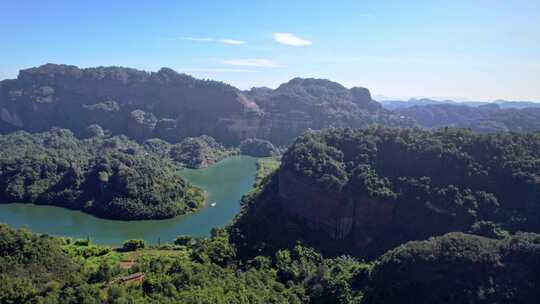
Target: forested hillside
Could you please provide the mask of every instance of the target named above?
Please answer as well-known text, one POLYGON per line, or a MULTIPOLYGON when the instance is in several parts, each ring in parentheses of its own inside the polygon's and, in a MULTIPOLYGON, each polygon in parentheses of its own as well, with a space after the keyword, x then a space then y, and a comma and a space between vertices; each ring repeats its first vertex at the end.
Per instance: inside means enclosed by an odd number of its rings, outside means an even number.
MULTIPOLYGON (((254 189, 244 199, 242 212, 228 229, 213 229, 210 238, 194 238, 180 235, 173 243, 148 248, 142 240, 127 240, 122 248, 95 246, 90 241, 54 238, 0 225, 0 303, 249 303, 427 303, 535 303, 540 294, 540 238, 539 234, 514 232, 518 230, 536 230, 538 217, 529 212, 538 205, 538 196, 527 202, 528 206, 510 206, 526 196, 527 184, 521 184, 519 195, 512 202, 498 192, 481 194, 487 201, 477 201, 478 189, 463 190, 460 186, 443 187, 449 177, 455 181, 475 171, 486 178, 495 170, 502 170, 496 176, 519 188, 521 180, 538 190, 537 134, 484 136, 460 130, 423 131, 386 129, 352 130, 337 129, 306 134, 288 150, 280 167, 276 160, 260 160, 254 189), (413 228, 400 235, 398 230, 372 226, 370 233, 385 234, 396 246, 380 242, 381 238, 373 237, 379 248, 390 246, 388 252, 381 251, 364 261, 346 254, 364 256, 375 251, 365 247, 358 251, 351 242, 325 235, 324 225, 289 213, 280 191, 285 186, 280 180, 294 157, 293 171, 308 188, 310 182, 322 191, 312 195, 319 199, 334 198, 323 212, 342 208, 339 194, 354 180, 351 198, 359 207, 366 202, 372 207, 389 202, 404 205, 395 214, 404 218, 391 223, 402 228, 409 226, 413 228), (427 173, 413 164, 429 155, 433 158, 443 157, 454 165, 467 158, 467 169, 460 167, 452 171, 435 167, 428 172, 445 172, 448 176, 433 176, 432 180, 415 177, 427 173), (447 223, 465 223, 471 233, 485 236, 452 233, 421 241, 406 242, 406 237, 423 238, 444 233, 447 223), (389 159, 398 152, 405 156, 393 174, 387 172, 389 159), (464 153, 479 140, 485 148, 478 159, 464 153), (508 169, 501 169, 488 161, 495 157, 508 169), (375 169, 358 171, 357 161, 375 169), (401 189, 393 186, 394 176, 399 176, 401 189), (515 153, 526 161, 517 164, 515 153), (318 249, 331 254, 332 258, 325 257, 318 249), (334 174, 320 174, 323 169, 334 174)), ((58 130, 36 136, 20 133, 9 142, 38 141, 64 147, 76 139, 67 131, 58 130)), ((288 192, 307 193, 297 184, 290 184, 288 192)), ((310 205, 307 214, 319 206, 313 199, 302 201, 310 205)), ((377 218, 382 213, 375 211, 359 218, 377 218)), ((124 139, 125 143, 137 150, 135 143, 124 139)))
MULTIPOLYGON (((114 67, 104 67, 81 69, 74 66, 49 64, 20 71, 17 79, 2 81, 0 87, 0 130, 6 131, 22 129, 31 132, 43 132, 54 126, 69 129, 77 135, 83 134, 89 125, 97 124, 115 134, 123 134, 139 141, 154 137, 160 138, 173 143, 180 142, 183 138, 208 134, 223 142, 237 142, 239 135, 232 129, 234 124, 246 124, 260 116, 257 105, 247 99, 238 89, 220 82, 199 80, 187 75, 165 68, 153 73, 128 68, 114 67)), ((256 137, 255 133, 246 132, 245 136, 256 137)))
POLYGON ((122 134, 140 142, 150 138, 159 138, 171 143, 177 143, 188 137, 211 136, 221 144, 237 146, 242 140, 250 138, 270 139, 276 145, 287 145, 308 128, 317 129, 332 126, 362 127, 374 124, 397 126, 412 126, 412 120, 400 118, 373 101, 368 90, 364 88, 347 89, 339 84, 325 80, 313 79, 294 79, 274 90, 256 89, 243 92, 234 87, 217 81, 201 80, 164 68, 152 73, 128 68, 114 67, 103 67, 80 69, 74 66, 47 64, 39 67, 21 70, 17 79, 0 81, 0 132, 4 133, 16 130, 24 130, 30 132, 42 132, 54 127, 68 128, 78 136, 84 136, 88 126, 96 124, 115 135, 122 134))
POLYGON ((540 108, 540 103, 531 101, 520 101, 496 100, 492 102, 474 101, 456 101, 445 99, 447 100, 436 100, 428 98, 412 98, 408 100, 380 100, 379 102, 386 108, 392 110, 409 108, 415 106, 438 105, 463 105, 473 107, 483 107, 487 106, 492 108, 497 107, 504 109, 517 109, 540 108))
POLYGON ((395 110, 395 113, 401 115, 414 119, 421 126, 427 128, 434 128, 447 126, 450 127, 469 128, 477 132, 486 133, 490 133, 510 131, 517 132, 528 132, 540 130, 540 107, 538 104, 526 105, 528 107, 518 108, 505 107, 504 103, 499 104, 494 103, 476 107, 458 104, 430 104, 407 107, 395 110))
POLYGON ((540 236, 536 234, 522 234, 498 240, 458 233, 451 234, 421 242, 410 242, 393 249, 374 261, 366 263, 348 256, 325 258, 315 250, 301 245, 248 259, 242 258, 242 252, 232 244, 226 231, 214 230, 210 238, 191 238, 180 235, 174 243, 146 249, 143 241, 129 240, 119 249, 93 245, 87 240, 60 239, 12 229, 0 224, 0 303, 188 303, 207 304, 243 303, 310 303, 315 304, 412 303, 535 303, 540 294, 540 236))
POLYGON ((55 205, 83 211, 102 217, 118 219, 146 219, 167 218, 197 210, 203 205, 204 195, 201 190, 192 186, 180 177, 177 172, 181 167, 171 159, 146 148, 123 136, 113 137, 95 136, 82 140, 77 139, 70 131, 62 129, 54 129, 48 132, 35 134, 20 132, 0 136, 0 203, 16 202, 55 205))
POLYGON ((253 303, 359 303, 363 295, 360 285, 367 276, 370 266, 349 257, 325 259, 314 250, 298 245, 292 250, 282 250, 271 256, 261 256, 248 261, 242 261, 237 257, 235 248, 229 243, 227 232, 214 230, 211 238, 195 239, 180 236, 175 243, 136 251, 125 251, 128 247, 116 250, 108 247, 94 246, 85 241, 73 241, 37 235, 24 230, 14 230, 0 224, 0 303, 191 303, 206 304, 253 303), (144 274, 143 281, 122 281, 130 274, 144 274))
POLYGON ((323 79, 295 78, 275 89, 259 88, 243 91, 221 82, 199 79, 164 68, 156 72, 148 72, 122 67, 103 67, 80 69, 76 66, 48 64, 39 67, 21 70, 17 79, 0 80, 0 134, 22 129, 29 132, 42 132, 54 127, 67 128, 79 137, 84 137, 89 126, 96 125, 115 135, 123 134, 139 142, 152 138, 158 138, 173 144, 190 137, 209 135, 225 146, 237 146, 244 140, 251 138, 265 139, 278 146, 286 146, 305 131, 311 129, 317 130, 330 127, 346 127, 359 128, 377 125, 392 127, 406 127, 419 126, 428 128, 445 126, 468 128, 481 132, 515 131, 524 132, 540 129, 540 108, 522 108, 531 104, 517 102, 515 108, 509 108, 507 101, 475 107, 453 103, 449 104, 427 100, 411 101, 420 105, 408 107, 401 104, 390 110, 383 108, 380 103, 373 100, 368 89, 360 87, 346 88, 338 83, 323 79))
POLYGON ((358 87, 348 89, 338 83, 323 79, 301 78, 295 78, 273 90, 255 88, 245 93, 256 102, 272 121, 266 138, 273 142, 281 145, 290 143, 293 139, 309 129, 320 129, 330 127, 348 127, 359 128, 374 125, 381 125, 395 127, 414 126, 414 121, 405 117, 401 117, 384 108, 377 102, 372 99, 369 89, 358 87))
POLYGON ((495 238, 501 238, 518 231, 540 231, 540 133, 482 135, 459 129, 445 129, 433 130, 372 128, 368 129, 330 129, 318 132, 308 132, 297 139, 284 155, 280 169, 261 184, 256 191, 245 198, 243 213, 233 228, 233 239, 247 251, 258 252, 288 246, 302 240, 328 253, 340 254, 345 252, 368 257, 376 256, 392 247, 409 240, 423 239, 453 231, 462 231, 495 238))

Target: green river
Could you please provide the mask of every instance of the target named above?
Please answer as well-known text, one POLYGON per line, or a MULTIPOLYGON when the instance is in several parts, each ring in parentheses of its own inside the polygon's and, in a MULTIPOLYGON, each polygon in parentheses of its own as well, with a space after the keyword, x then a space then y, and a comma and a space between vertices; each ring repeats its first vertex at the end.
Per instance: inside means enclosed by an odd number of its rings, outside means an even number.
POLYGON ((130 221, 120 221, 97 218, 85 213, 52 206, 44 206, 29 204, 0 204, 0 222, 6 223, 15 228, 24 227, 28 228, 35 232, 59 236, 67 236, 75 238, 90 238, 94 244, 121 245, 125 239, 143 239, 152 244, 157 244, 159 239, 162 243, 173 241, 177 235, 207 236, 213 227, 222 227, 229 223, 240 210, 240 198, 251 189, 255 177, 257 158, 246 156, 235 156, 226 159, 208 168, 192 170, 186 169, 181 171, 181 175, 195 185, 199 186, 208 193, 208 203, 217 202, 214 207, 208 206, 195 213, 164 220, 130 221))

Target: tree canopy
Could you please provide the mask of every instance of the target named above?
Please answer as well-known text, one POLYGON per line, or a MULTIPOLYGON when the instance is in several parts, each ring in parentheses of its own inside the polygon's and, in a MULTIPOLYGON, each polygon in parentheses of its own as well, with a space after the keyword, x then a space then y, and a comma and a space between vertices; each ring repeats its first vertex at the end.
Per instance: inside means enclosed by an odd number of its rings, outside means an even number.
POLYGON ((193 211, 203 206, 204 196, 202 190, 193 187, 176 173, 181 168, 175 162, 139 145, 123 136, 115 137, 107 137, 97 136, 82 140, 77 139, 69 130, 54 129, 48 132, 33 135, 23 132, 0 136, 0 201, 5 203, 16 202, 55 205, 83 211, 102 217, 118 219, 140 219, 167 218, 193 211))
POLYGON ((281 167, 266 183, 256 195, 251 195, 245 199, 243 215, 236 224, 240 239, 247 238, 252 248, 257 248, 302 239, 323 250, 377 255, 394 246, 409 240, 420 239, 453 231, 460 231, 489 236, 505 236, 507 231, 540 231, 540 133, 506 133, 483 135, 466 130, 445 128, 430 131, 415 129, 393 129, 377 127, 366 129, 331 129, 307 132, 296 140, 283 156, 281 167))

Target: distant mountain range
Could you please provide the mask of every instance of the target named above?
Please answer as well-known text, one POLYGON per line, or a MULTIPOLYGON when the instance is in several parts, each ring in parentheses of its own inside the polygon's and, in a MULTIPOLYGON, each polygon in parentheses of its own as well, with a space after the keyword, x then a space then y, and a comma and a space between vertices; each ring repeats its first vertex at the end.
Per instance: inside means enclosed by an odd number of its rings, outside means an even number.
POLYGON ((407 108, 415 106, 436 105, 446 104, 471 106, 474 107, 490 105, 496 105, 502 109, 513 109, 536 108, 540 108, 540 102, 526 101, 509 101, 500 99, 492 102, 472 101, 465 101, 443 100, 436 100, 428 98, 412 98, 408 100, 383 100, 379 99, 378 101, 387 109, 393 110, 398 109, 407 108))
POLYGON ((267 140, 278 146, 287 146, 298 136, 309 129, 340 128, 360 128, 376 125, 395 127, 460 127, 488 133, 502 131, 526 132, 540 129, 540 104, 526 101, 461 102, 426 99, 412 99, 408 101, 374 101, 368 88, 356 87, 349 89, 338 83, 323 79, 305 78, 295 78, 274 89, 264 87, 243 91, 225 83, 211 80, 201 80, 165 67, 156 72, 149 72, 123 67, 101 67, 81 69, 75 66, 52 64, 47 64, 39 67, 21 70, 17 78, 0 81, 0 134, 20 130, 31 132, 42 132, 54 127, 69 129, 80 137, 85 137, 99 126, 108 134, 125 135, 140 142, 153 138, 159 138, 175 144, 186 138, 207 135, 227 146, 236 146, 246 139, 255 138, 267 140))
POLYGON ((88 127, 96 124, 112 134, 123 134, 140 141, 152 138, 159 138, 175 143, 187 137, 208 135, 227 145, 236 145, 246 138, 267 139, 278 145, 286 145, 307 129, 320 129, 328 127, 364 127, 374 124, 393 126, 414 126, 413 120, 399 117, 373 100, 368 89, 357 87, 350 89, 329 80, 295 78, 274 90, 266 88, 254 88, 248 91, 243 91, 222 82, 202 80, 164 68, 155 73, 120 67, 101 67, 81 69, 75 66, 52 64, 47 64, 39 67, 21 70, 17 78, 0 81, 0 132, 4 133, 16 130, 39 132, 55 127, 70 129, 79 136, 85 136, 88 127))

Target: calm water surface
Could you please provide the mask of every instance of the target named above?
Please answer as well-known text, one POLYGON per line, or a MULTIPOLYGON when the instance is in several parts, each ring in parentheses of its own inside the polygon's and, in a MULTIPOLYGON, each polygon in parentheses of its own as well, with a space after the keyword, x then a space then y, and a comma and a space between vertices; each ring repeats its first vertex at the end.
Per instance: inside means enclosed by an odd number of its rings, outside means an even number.
POLYGON ((26 227, 36 232, 76 238, 83 238, 90 237, 94 244, 119 245, 125 240, 135 238, 143 239, 155 245, 160 237, 161 242, 172 242, 178 234, 197 236, 208 236, 212 227, 221 227, 229 223, 240 210, 239 202, 242 196, 251 189, 255 175, 257 158, 246 156, 234 156, 220 162, 208 168, 195 170, 187 169, 181 171, 181 175, 194 184, 204 189, 208 194, 208 203, 217 202, 215 207, 208 206, 195 213, 164 220, 136 221, 121 221, 101 219, 85 213, 52 206, 41 206, 29 204, 0 204, 0 222, 6 223, 13 227, 26 227))

